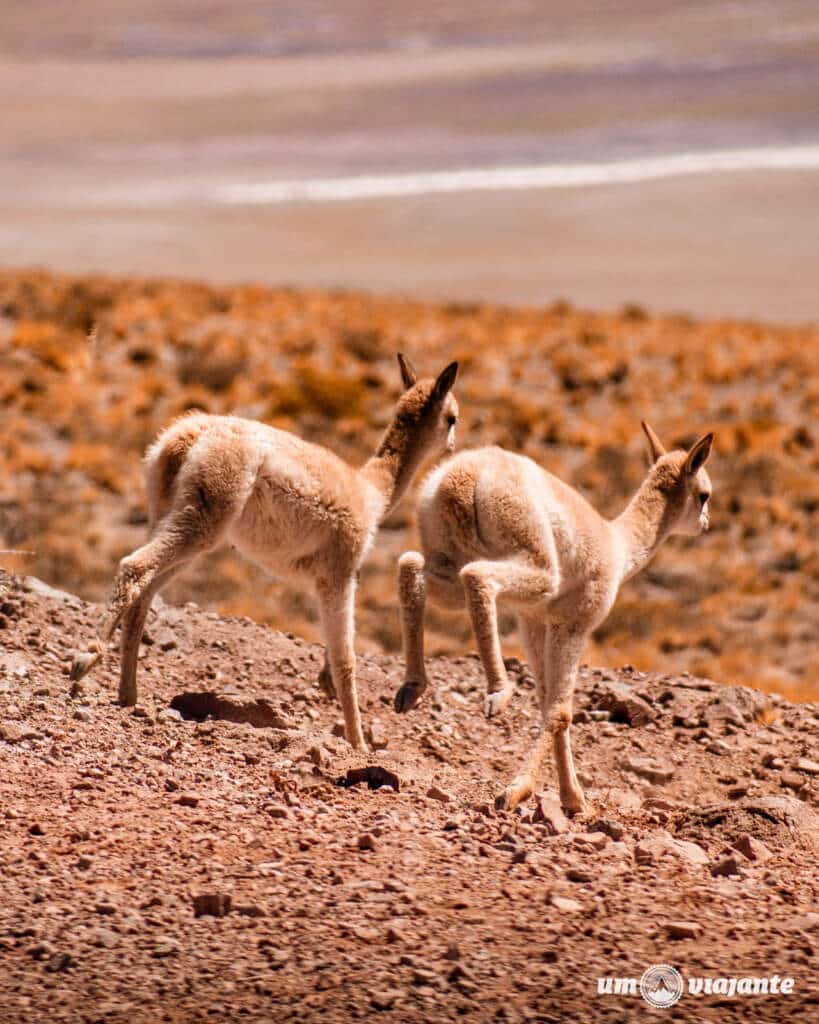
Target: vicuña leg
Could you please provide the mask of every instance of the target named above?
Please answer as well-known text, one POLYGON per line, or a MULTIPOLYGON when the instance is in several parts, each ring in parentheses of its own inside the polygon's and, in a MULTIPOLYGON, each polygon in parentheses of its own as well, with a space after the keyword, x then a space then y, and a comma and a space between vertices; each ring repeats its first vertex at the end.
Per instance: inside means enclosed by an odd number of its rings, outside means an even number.
POLYGON ((424 660, 424 620, 426 593, 426 584, 424 572, 424 557, 418 552, 410 551, 402 555, 399 561, 399 593, 405 672, 405 681, 395 695, 394 704, 395 710, 400 713, 407 712, 416 705, 428 686, 424 660))
MULTIPOLYGON (((155 534, 147 543, 121 560, 113 587, 113 594, 97 638, 88 651, 75 654, 70 673, 72 680, 79 680, 99 661, 117 626, 129 610, 147 599, 149 605, 157 589, 172 574, 199 554, 216 546, 222 537, 233 510, 229 502, 216 503, 210 499, 204 488, 198 488, 196 496, 162 521, 155 534)), ((135 681, 121 677, 120 701, 128 707, 138 701, 135 681)), ((128 651, 133 649, 132 635, 139 623, 139 612, 135 610, 129 624, 128 651)))
POLYGON ((325 635, 326 650, 332 677, 344 714, 346 739, 356 749, 365 750, 366 746, 363 734, 358 704, 355 674, 356 668, 354 646, 355 578, 351 578, 341 589, 331 585, 320 585, 317 589, 325 635))
POLYGON ((486 717, 492 717, 503 712, 511 698, 512 690, 504 665, 498 630, 497 613, 497 599, 502 596, 532 604, 546 602, 555 593, 555 581, 552 572, 515 561, 476 561, 466 565, 460 572, 475 637, 487 680, 486 717))
MULTIPOLYGON (((529 665, 534 675, 536 690, 536 699, 542 714, 546 703, 547 685, 545 655, 546 657, 547 628, 541 616, 527 617, 521 615, 518 620, 521 638, 529 665)), ((512 809, 525 800, 536 790, 538 774, 552 735, 543 728, 529 752, 522 769, 495 802, 498 809, 512 809)))
POLYGON ((136 678, 139 648, 147 615, 154 597, 170 580, 189 563, 185 561, 180 563, 156 576, 137 600, 132 603, 123 616, 121 632, 121 662, 120 667, 119 702, 124 706, 131 706, 137 703, 137 691, 136 678))
POLYGON ((572 702, 579 661, 586 642, 586 635, 561 627, 553 627, 547 631, 544 662, 545 668, 542 709, 543 727, 529 752, 523 769, 498 800, 499 805, 510 809, 527 796, 533 791, 537 775, 550 740, 554 750, 561 803, 564 809, 571 813, 585 810, 585 800, 575 772, 569 735, 572 718, 572 702), (529 791, 525 793, 528 783, 529 791))

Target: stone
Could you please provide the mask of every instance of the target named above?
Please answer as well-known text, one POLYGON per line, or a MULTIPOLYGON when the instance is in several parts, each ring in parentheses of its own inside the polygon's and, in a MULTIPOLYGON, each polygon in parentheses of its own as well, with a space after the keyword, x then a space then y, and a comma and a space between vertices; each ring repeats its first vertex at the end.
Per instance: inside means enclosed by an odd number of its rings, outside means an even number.
POLYGON ((177 803, 182 806, 192 808, 196 808, 199 803, 199 798, 191 794, 181 794, 177 799, 177 803))
POLYGON ((712 863, 710 867, 711 873, 714 877, 727 876, 739 876, 743 873, 738 858, 733 855, 728 855, 712 863))
POLYGON ((91 930, 88 935, 89 942, 96 947, 112 949, 116 947, 120 941, 119 935, 115 932, 107 928, 99 927, 91 930))
POLYGON ((572 836, 572 843, 583 850, 593 850, 598 851, 603 849, 608 843, 610 838, 608 834, 601 830, 593 830, 587 833, 578 833, 572 836))
POLYGON ((22 741, 25 735, 25 730, 21 725, 15 722, 0 722, 0 739, 10 743, 16 743, 22 741))
POLYGON ((156 943, 151 951, 151 956, 156 959, 161 959, 178 956, 181 949, 180 943, 172 938, 167 938, 156 943))
POLYGON ((780 776, 780 786, 798 791, 805 787, 807 781, 802 774, 787 770, 783 770, 780 776))
POLYGON ((194 896, 193 900, 194 916, 198 918, 204 916, 223 917, 230 913, 232 904, 231 896, 227 894, 215 893, 207 893, 194 896))
POLYGON ((558 895, 552 895, 550 899, 550 903, 554 908, 562 913, 577 913, 583 911, 583 905, 576 900, 558 895))
POLYGON ((800 758, 794 766, 795 770, 814 776, 819 775, 819 763, 816 762, 807 758, 800 758))
POLYGON ((364 851, 374 851, 377 845, 376 840, 372 833, 366 832, 359 835, 357 841, 358 849, 364 851))
POLYGON ((532 815, 532 823, 540 825, 547 830, 549 834, 555 835, 567 832, 569 828, 569 822, 562 810, 558 794, 549 790, 545 790, 536 796, 534 809, 532 815))
POLYGON ((399 998, 400 999, 403 993, 397 989, 381 989, 375 991, 371 994, 370 1001, 373 1008, 379 1011, 391 1010, 399 998))
POLYGON ((654 711, 647 701, 635 693, 632 687, 627 684, 615 681, 608 681, 598 685, 598 692, 595 698, 595 709, 608 712, 610 716, 611 721, 626 724, 633 727, 643 726, 652 721, 655 716, 654 711))
POLYGON ((635 848, 635 861, 641 865, 655 865, 661 860, 669 857, 677 859, 691 866, 701 866, 708 863, 708 853, 695 843, 673 838, 666 833, 655 833, 640 841, 635 848))
POLYGON ((759 862, 763 862, 772 856, 772 851, 762 842, 751 835, 746 833, 738 838, 734 843, 734 848, 749 860, 759 862))
POLYGON ((442 803, 449 803, 453 800, 450 794, 436 785, 432 785, 427 791, 427 797, 442 803))
POLYGON ((593 876, 591 872, 583 868, 571 867, 566 870, 565 875, 568 880, 575 883, 588 883, 593 880, 593 876))
POLYGON ((696 922, 678 921, 672 921, 665 924, 666 933, 670 939, 679 940, 697 938, 702 932, 702 926, 696 922))
POLYGON ((367 731, 367 737, 371 746, 374 751, 378 751, 386 749, 389 743, 387 734, 381 722, 377 719, 373 719, 369 724, 367 731))
POLYGON ((655 785, 660 785, 670 782, 674 775, 675 769, 668 765, 657 763, 648 758, 630 756, 623 759, 622 765, 625 769, 655 785))

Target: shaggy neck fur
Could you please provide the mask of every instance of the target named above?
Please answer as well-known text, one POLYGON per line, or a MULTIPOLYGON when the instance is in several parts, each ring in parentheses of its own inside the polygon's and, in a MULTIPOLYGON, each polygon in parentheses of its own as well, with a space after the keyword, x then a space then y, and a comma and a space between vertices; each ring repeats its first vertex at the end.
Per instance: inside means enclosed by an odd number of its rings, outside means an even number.
POLYGON ((665 463, 654 466, 624 511, 613 522, 613 526, 625 543, 625 554, 622 579, 629 579, 645 566, 668 535, 680 512, 685 496, 678 468, 665 463))
POLYGON ((424 407, 420 403, 417 409, 400 408, 385 433, 375 454, 370 458, 361 471, 363 476, 382 493, 385 503, 383 518, 396 506, 409 486, 423 458, 424 449, 419 436, 424 407))

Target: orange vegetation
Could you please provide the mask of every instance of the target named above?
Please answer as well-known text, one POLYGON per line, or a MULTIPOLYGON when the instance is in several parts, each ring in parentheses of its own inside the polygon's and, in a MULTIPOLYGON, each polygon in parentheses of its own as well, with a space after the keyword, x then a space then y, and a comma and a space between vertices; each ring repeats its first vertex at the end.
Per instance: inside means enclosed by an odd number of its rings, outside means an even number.
MULTIPOLYGON (((666 443, 687 444, 706 427, 717 432, 711 533, 696 541, 673 540, 623 594, 588 654, 592 661, 699 673, 816 700, 819 692, 813 660, 819 634, 819 552, 815 543, 819 494, 819 378, 815 373, 819 329, 654 316, 633 305, 615 314, 580 313, 564 302, 540 310, 461 304, 437 305, 351 294, 145 280, 7 272, 0 274, 0 547, 34 549, 24 569, 94 599, 106 596, 116 561, 145 537, 145 514, 140 462, 145 446, 170 419, 192 407, 259 418, 329 445, 354 463, 363 460, 374 445, 399 388, 394 353, 403 349, 428 373, 455 357, 463 364, 456 391, 462 406, 460 445, 495 442, 523 451, 574 484, 607 514, 617 513, 645 469, 639 418, 650 420, 666 443)), ((316 638, 316 612, 309 597, 268 581, 259 571, 226 552, 212 555, 170 588, 169 600, 193 600, 316 638)), ((412 502, 406 502, 386 526, 361 582, 360 646, 393 650, 400 644, 394 580, 396 556, 413 541, 412 502)), ((430 651, 455 653, 471 643, 466 621, 430 612, 430 651)))

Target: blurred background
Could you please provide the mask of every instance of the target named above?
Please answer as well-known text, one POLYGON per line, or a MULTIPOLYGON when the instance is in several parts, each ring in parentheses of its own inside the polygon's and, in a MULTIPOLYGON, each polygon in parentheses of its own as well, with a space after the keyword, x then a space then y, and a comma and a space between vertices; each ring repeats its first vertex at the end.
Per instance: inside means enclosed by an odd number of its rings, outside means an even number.
MULTIPOLYGON (((819 635, 819 380, 814 372, 819 351, 819 6, 810 2, 508 2, 433 3, 217 0, 4 0, 0 25, 0 546, 35 552, 3 562, 98 601, 106 599, 116 562, 146 537, 141 453, 169 420, 191 408, 256 417, 330 446, 357 464, 372 451, 400 389, 394 351, 407 350, 423 373, 460 359, 461 445, 500 443, 525 452, 572 483, 606 514, 617 514, 645 471, 640 419, 647 418, 667 444, 686 445, 707 428, 716 430, 712 532, 695 542, 674 539, 624 593, 587 653, 591 661, 696 673, 816 700, 815 653, 819 635)), ((277 585, 229 552, 209 558, 173 584, 166 596, 256 618, 314 639, 320 635, 311 597, 277 585)), ((394 574, 397 555, 415 541, 411 501, 389 520, 364 574, 359 601, 359 647, 395 651, 400 645, 394 574)), ((461 653, 473 643, 466 619, 430 614, 430 651, 461 653)), ((506 616, 507 651, 517 651, 512 619, 506 616)))
POLYGON ((4 128, 0 154, 0 260, 5 266, 38 263, 61 269, 154 273, 388 291, 427 297, 538 303, 564 295, 585 306, 616 305, 632 298, 662 309, 708 314, 756 315, 792 322, 815 318, 819 239, 815 216, 819 191, 819 7, 810 0, 676 0, 577 0, 570 4, 536 0, 398 3, 393 0, 73 0, 4 0, 0 36, 0 95, 4 128), (510 189, 512 168, 536 170, 548 187, 510 189), (484 172, 460 184, 445 172, 484 172))

